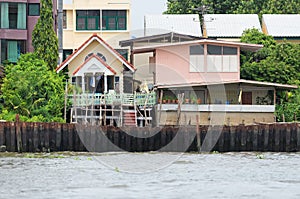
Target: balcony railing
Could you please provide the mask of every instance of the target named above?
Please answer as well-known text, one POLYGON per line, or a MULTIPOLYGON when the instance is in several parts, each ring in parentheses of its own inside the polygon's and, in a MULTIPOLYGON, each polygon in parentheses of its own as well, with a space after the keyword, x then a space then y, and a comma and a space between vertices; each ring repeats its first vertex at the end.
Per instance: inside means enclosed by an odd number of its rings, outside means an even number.
POLYGON ((111 93, 106 94, 94 93, 96 94, 89 93, 83 94, 69 95, 68 97, 71 102, 73 106, 77 106, 81 107, 95 105, 129 105, 146 106, 152 106, 156 104, 156 96, 155 92, 150 92, 152 93, 139 93, 129 94, 125 93, 123 94, 109 94, 111 93))
MULTIPOLYGON (((181 107, 181 111, 194 112, 192 111, 203 112, 258 112, 256 113, 262 112, 267 113, 271 113, 275 111, 275 105, 245 105, 235 104, 237 105, 231 104, 230 105, 224 104, 199 104, 201 105, 195 104, 183 104, 181 107)), ((178 109, 178 105, 176 104, 162 104, 162 109, 163 111, 172 110, 176 111, 178 109)))

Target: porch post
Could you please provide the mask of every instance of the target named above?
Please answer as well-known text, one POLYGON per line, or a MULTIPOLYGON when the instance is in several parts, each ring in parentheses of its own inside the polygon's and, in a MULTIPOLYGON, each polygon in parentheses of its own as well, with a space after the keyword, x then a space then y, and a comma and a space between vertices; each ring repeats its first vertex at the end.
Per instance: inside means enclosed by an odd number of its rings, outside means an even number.
POLYGON ((274 96, 273 99, 274 97, 273 102, 274 104, 272 105, 276 105, 276 88, 274 88, 274 93, 273 91, 274 94, 274 96))
POLYGON ((85 84, 84 79, 85 81, 85 76, 83 74, 82 79, 82 92, 85 93, 85 84))
POLYGON ((105 73, 104 78, 104 93, 107 93, 108 86, 107 83, 107 76, 105 73))

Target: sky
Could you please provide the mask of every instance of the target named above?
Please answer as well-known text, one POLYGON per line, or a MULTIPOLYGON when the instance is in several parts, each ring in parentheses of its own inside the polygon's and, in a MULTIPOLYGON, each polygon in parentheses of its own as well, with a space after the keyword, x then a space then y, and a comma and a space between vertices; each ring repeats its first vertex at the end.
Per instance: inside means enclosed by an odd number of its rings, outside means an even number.
POLYGON ((142 31, 144 26, 144 15, 149 14, 162 14, 167 8, 167 3, 166 5, 167 0, 131 0, 131 30, 134 31, 142 31))

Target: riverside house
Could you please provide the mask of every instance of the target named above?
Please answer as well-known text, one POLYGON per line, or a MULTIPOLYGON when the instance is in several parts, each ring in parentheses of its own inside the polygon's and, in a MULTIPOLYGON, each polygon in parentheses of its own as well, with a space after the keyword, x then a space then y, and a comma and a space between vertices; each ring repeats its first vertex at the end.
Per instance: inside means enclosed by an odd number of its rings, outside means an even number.
MULTIPOLYGON (((159 104, 155 107, 156 125, 196 125, 196 114, 200 119, 199 124, 217 124, 221 125, 225 124, 229 125, 236 124, 250 124, 262 122, 269 123, 274 122, 275 118, 276 91, 294 89, 298 87, 291 85, 286 85, 268 82, 263 82, 240 79, 240 54, 241 50, 248 51, 258 51, 263 45, 249 44, 238 42, 204 39, 173 43, 162 43, 158 44, 152 43, 143 46, 135 44, 136 41, 143 44, 143 38, 138 38, 130 40, 121 41, 120 46, 131 46, 134 59, 144 53, 151 54, 148 63, 143 65, 148 65, 148 70, 141 66, 142 71, 148 71, 148 84, 151 79, 157 93, 159 104)), ((140 66, 135 66, 138 75, 140 66)), ((149 36, 145 38, 145 42, 151 40, 149 36)), ((152 37, 159 38, 158 34, 152 37)))
POLYGON ((105 125, 108 124, 119 126, 136 126, 138 120, 153 119, 149 117, 149 107, 155 104, 155 93, 149 93, 148 91, 144 93, 137 93, 133 92, 133 75, 136 69, 133 65, 129 63, 126 59, 107 43, 95 33, 87 40, 56 69, 57 72, 66 72, 70 78, 69 81, 73 84, 73 89, 69 92, 72 103, 71 114, 71 122, 75 122, 92 123, 97 122, 105 125), (140 107, 144 108, 141 112, 140 107))

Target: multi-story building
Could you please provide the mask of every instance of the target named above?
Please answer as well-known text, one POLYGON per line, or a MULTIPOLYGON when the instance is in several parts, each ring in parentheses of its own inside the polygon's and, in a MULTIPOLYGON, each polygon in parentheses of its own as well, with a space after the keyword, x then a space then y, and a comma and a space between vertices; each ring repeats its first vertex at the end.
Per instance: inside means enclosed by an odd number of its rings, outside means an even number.
MULTIPOLYGON (((31 52, 34 50, 32 46, 32 32, 38 19, 40 15, 40 0, 0 0, 0 25, 1 55, 1 65, 6 59, 10 62, 15 63, 19 57, 21 53, 31 52)), ((53 13, 54 19, 56 19, 57 13, 57 0, 53 0, 53 13)))
POLYGON ((129 39, 130 35, 130 8, 131 0, 89 0, 85 1, 79 0, 63 0, 63 50, 64 48, 63 59, 64 59, 82 45, 89 37, 95 33, 106 41, 122 55, 127 58, 128 51, 120 48, 118 44, 119 40, 129 39))

